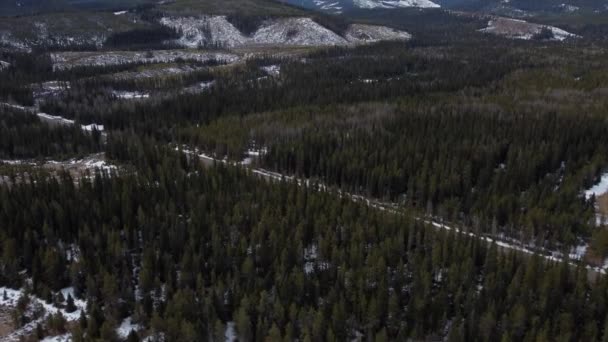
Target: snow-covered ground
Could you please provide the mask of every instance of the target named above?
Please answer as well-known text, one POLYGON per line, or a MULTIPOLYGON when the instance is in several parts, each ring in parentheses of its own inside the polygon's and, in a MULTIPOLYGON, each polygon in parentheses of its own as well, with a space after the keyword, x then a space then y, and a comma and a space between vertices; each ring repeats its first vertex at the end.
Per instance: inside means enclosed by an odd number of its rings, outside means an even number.
MULTIPOLYGON (((29 295, 30 299, 30 306, 34 307, 35 306, 43 309, 44 313, 38 318, 21 327, 2 339, 3 342, 15 341, 19 341, 22 337, 27 336, 35 330, 37 324, 41 323, 50 315, 59 312, 65 317, 66 321, 71 322, 77 320, 86 309, 86 301, 78 299, 74 296, 74 292, 73 288, 66 288, 60 291, 64 296, 64 300, 67 300, 67 296, 68 294, 72 295, 76 309, 74 312, 67 312, 64 308, 60 308, 41 299, 33 295, 29 295)), ((24 294, 24 289, 12 289, 4 287, 0 287, 0 306, 5 306, 11 308, 16 308, 18 301, 24 294), (4 298, 6 293, 6 299, 4 298)), ((64 339, 50 339, 47 341, 67 341, 64 339)))
POLYGON ((226 328, 224 336, 225 336, 225 342, 236 342, 237 340, 236 327, 235 322, 231 321, 230 321, 226 323, 226 328))
POLYGON ((583 192, 586 199, 590 199, 591 197, 595 197, 596 201, 596 210, 595 217, 596 225, 599 226, 607 222, 608 222, 608 217, 601 212, 600 213, 599 207, 597 204, 597 198, 607 193, 608 193, 608 173, 604 173, 601 177, 599 182, 590 188, 583 192))
POLYGON ((136 332, 144 328, 140 325, 133 322, 131 317, 127 317, 122 321, 120 325, 116 330, 117 335, 122 339, 126 339, 131 332, 132 331, 136 331, 136 332))
POLYGON ((260 68, 270 76, 272 76, 276 77, 280 75, 280 66, 278 65, 272 65, 268 66, 264 66, 260 68))
POLYGON ((561 11, 568 13, 573 13, 578 11, 579 9, 580 11, 580 7, 574 5, 563 3, 557 6, 561 11))
POLYGON ((37 84, 33 84, 30 86, 37 105, 43 100, 47 98, 52 98, 60 96, 64 92, 71 88, 71 84, 66 81, 49 81, 37 84))
POLYGON ((130 71, 126 71, 115 73, 110 75, 111 78, 116 79, 124 80, 131 79, 142 79, 160 77, 167 77, 177 75, 190 73, 199 70, 203 68, 188 64, 181 64, 179 65, 173 65, 162 67, 145 68, 142 70, 130 71))
POLYGON ((205 92, 212 88, 215 84, 214 80, 210 81, 197 83, 193 85, 187 87, 182 90, 183 93, 196 94, 205 92))
POLYGON ((606 173, 601 176, 599 183, 596 184, 592 187, 591 188, 584 191, 585 198, 589 199, 593 196, 597 197, 604 194, 608 192, 608 173, 606 173))
POLYGON ((216 61, 226 63, 233 63, 239 60, 238 56, 228 53, 191 50, 157 50, 153 51, 120 51, 98 52, 64 52, 52 53, 51 56, 54 70, 63 70, 83 66, 103 66, 118 65, 136 63, 167 63, 174 62, 179 59, 184 60, 191 60, 199 62, 203 62, 216 61))
POLYGON ((71 342, 72 340, 72 338, 71 333, 67 333, 62 335, 45 337, 45 338, 40 341, 42 342, 71 342))
POLYGON ((0 44, 10 47, 15 51, 26 52, 31 52, 33 47, 49 45, 64 47, 75 46, 89 46, 93 45, 99 48, 101 48, 112 28, 107 28, 106 31, 102 28, 95 32, 81 32, 66 34, 55 32, 49 32, 47 23, 38 22, 34 24, 31 36, 36 38, 17 38, 12 32, 4 31, 0 32, 0 44))
POLYGON ((286 18, 266 22, 253 36, 253 43, 266 45, 279 44, 301 46, 336 45, 344 45, 348 43, 345 39, 334 32, 320 25, 310 18, 286 18))
POLYGON ((160 20, 161 24, 179 30, 183 33, 182 36, 178 41, 179 44, 186 47, 196 47, 206 45, 212 45, 216 44, 226 47, 232 47, 244 45, 248 39, 235 27, 227 20, 225 16, 202 16, 200 17, 165 17, 160 20))
POLYGON ((0 60, 0 71, 1 71, 6 68, 10 67, 11 64, 5 61, 0 60))
POLYGON ((339 1, 333 0, 313 0, 313 2, 319 9, 335 14, 342 14, 343 8, 343 7, 339 1))
POLYGON ((112 92, 115 97, 119 99, 142 99, 149 98, 151 94, 140 92, 120 91, 114 91, 112 92))
POLYGON ((411 35, 409 33, 391 28, 382 26, 359 24, 352 24, 346 32, 345 36, 348 41, 355 43, 364 43, 375 42, 385 40, 407 40, 411 39, 411 35))
MULTIPOLYGON (((37 115, 41 120, 45 121, 50 124, 65 125, 74 125, 76 121, 64 118, 60 116, 54 116, 49 114, 43 113, 37 113, 37 115)), ((104 125, 96 124, 91 124, 87 125, 81 125, 81 129, 85 131, 91 131, 95 130, 100 131, 104 131, 104 125)))
POLYGON ((160 20, 162 24, 184 32, 176 42, 185 47, 193 47, 209 45, 228 47, 228 48, 246 46, 273 45, 296 46, 323 46, 359 44, 384 40, 406 40, 412 38, 408 33, 386 27, 369 25, 353 24, 347 30, 344 37, 315 22, 312 18, 299 17, 268 19, 250 36, 246 36, 230 23, 225 16, 201 16, 199 17, 165 17, 160 20))
POLYGON ((0 103, 0 106, 5 107, 6 107, 23 111, 31 112, 35 110, 35 108, 31 107, 27 107, 10 103, 0 103))
POLYGON ((547 29, 551 31, 553 36, 550 40, 561 41, 571 38, 579 38, 579 36, 553 26, 543 25, 528 22, 523 20, 498 17, 489 20, 487 27, 480 30, 480 32, 489 33, 502 36, 513 39, 517 39, 528 40, 532 39, 537 35, 541 33, 543 29, 547 29))
POLYGON ((409 7, 428 8, 439 8, 439 5, 429 0, 353 0, 354 5, 360 8, 372 9, 377 8, 405 8, 409 7))
MULTIPOLYGON (((18 165, 37 166, 49 171, 65 170, 77 178, 84 175, 85 172, 93 172, 97 170, 110 174, 118 170, 117 166, 110 163, 105 159, 105 155, 102 153, 96 153, 81 159, 71 159, 62 161, 50 160, 43 161, 33 160, 0 160, 0 164, 13 165, 18 165)), ((78 251, 74 250, 72 253, 76 258, 78 251)))

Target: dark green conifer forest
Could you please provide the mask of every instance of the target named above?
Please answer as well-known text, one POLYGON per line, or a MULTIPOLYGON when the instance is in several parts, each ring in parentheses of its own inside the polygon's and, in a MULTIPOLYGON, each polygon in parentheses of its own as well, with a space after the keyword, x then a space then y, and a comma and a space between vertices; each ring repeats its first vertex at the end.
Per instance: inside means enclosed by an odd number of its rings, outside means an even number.
MULTIPOLYGON (((559 23, 582 37, 557 43, 548 39, 514 40, 482 33, 487 14, 472 15, 440 10, 353 11, 342 16, 314 13, 268 0, 240 0, 239 11, 220 12, 233 27, 250 37, 270 19, 307 15, 323 27, 344 36, 352 22, 385 25, 411 32, 413 39, 346 46, 259 46, 235 48, 219 44, 183 48, 178 40, 185 32, 159 24, 166 14, 217 8, 216 3, 176 2, 102 7, 104 16, 129 18, 95 45, 39 44, 27 51, 0 36, 0 183, 0 341, 37 341, 52 337, 72 341, 451 341, 608 341, 608 228, 608 199, 601 194, 586 195, 608 170, 608 52, 604 33, 608 25, 601 14, 536 17, 542 23, 559 23), (153 58, 168 53, 235 55, 235 60, 176 58, 158 61, 153 58)), ((72 16, 100 14, 96 12, 70 12, 72 16)), ((44 18, 44 12, 26 18, 44 18)))

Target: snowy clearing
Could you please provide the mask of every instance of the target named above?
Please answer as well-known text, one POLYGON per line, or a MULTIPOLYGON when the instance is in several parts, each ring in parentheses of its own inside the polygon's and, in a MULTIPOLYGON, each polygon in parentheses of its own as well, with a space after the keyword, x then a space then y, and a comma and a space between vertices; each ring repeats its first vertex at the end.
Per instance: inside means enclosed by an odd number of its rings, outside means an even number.
POLYGON ((103 66, 118 65, 138 63, 171 63, 180 60, 190 60, 203 63, 212 61, 216 61, 224 63, 233 63, 239 60, 239 57, 233 54, 219 52, 215 52, 192 50, 157 50, 153 51, 118 51, 98 52, 96 51, 82 52, 77 51, 52 53, 51 56, 54 70, 64 70, 76 67, 89 66, 103 66))
POLYGON ((581 37, 556 27, 530 23, 523 20, 497 17, 489 20, 487 27, 479 31, 482 32, 503 36, 507 38, 514 39, 530 40, 542 33, 543 29, 548 29, 551 33, 553 37, 548 40, 559 41, 563 41, 569 38, 577 38, 581 37))
POLYGON ((127 317, 122 321, 120 325, 116 330, 117 335, 122 339, 126 339, 131 332, 132 331, 139 331, 144 328, 140 325, 132 322, 132 318, 131 317, 127 317))
POLYGON ((281 70, 279 65, 272 65, 268 66, 264 66, 260 68, 270 76, 272 76, 276 77, 280 75, 280 70, 281 70))
MULTIPOLYGON (((86 301, 74 298, 74 303, 77 309, 73 312, 67 312, 65 308, 60 308, 41 299, 33 295, 29 295, 30 301, 29 307, 35 307, 42 308, 44 312, 40 317, 28 323, 14 331, 9 335, 4 337, 2 341, 17 341, 33 332, 37 324, 42 323, 50 314, 54 314, 58 312, 62 314, 68 322, 78 320, 81 315, 86 309, 86 301)), ((12 289, 5 287, 0 287, 0 306, 5 306, 11 308, 15 308, 20 298, 24 295, 25 291, 24 289, 12 289)), ((62 293, 73 295, 73 288, 67 288, 60 291, 62 293)), ((64 339, 49 339, 49 341, 67 341, 64 339)), ((54 338, 60 338, 65 335, 62 335, 54 338)), ((63 300, 67 300, 67 296, 65 296, 63 300)))
MULTIPOLYGON (((63 125, 74 125, 76 121, 64 118, 60 116, 54 116, 49 114, 43 113, 39 113, 35 114, 42 120, 50 124, 63 125)), ((80 126, 83 131, 91 131, 95 130, 100 131, 104 131, 104 125, 96 124, 91 124, 87 125, 82 125, 80 126)))
POLYGON ((585 190, 584 193, 586 199, 590 199, 593 196, 598 197, 608 192, 608 173, 606 173, 601 176, 599 183, 598 183, 589 189, 585 190))
POLYGON ((71 333, 66 333, 66 334, 55 336, 45 337, 45 338, 40 341, 42 342, 71 342, 72 340, 71 333))
POLYGON ((408 40, 412 38, 411 34, 406 32, 387 27, 382 26, 359 24, 352 24, 347 31, 345 35, 346 39, 351 42, 362 43, 367 43, 388 40, 408 40))
MULTIPOLYGON (((88 177, 98 170, 111 175, 113 173, 119 171, 119 167, 106 161, 104 153, 96 153, 81 159, 77 159, 75 158, 63 161, 47 160, 48 161, 26 160, 0 160, 0 164, 19 166, 19 165, 35 167, 48 171, 52 174, 56 174, 60 171, 66 171, 76 180, 86 176, 88 177)), ((75 250, 74 256, 77 257, 75 250)))

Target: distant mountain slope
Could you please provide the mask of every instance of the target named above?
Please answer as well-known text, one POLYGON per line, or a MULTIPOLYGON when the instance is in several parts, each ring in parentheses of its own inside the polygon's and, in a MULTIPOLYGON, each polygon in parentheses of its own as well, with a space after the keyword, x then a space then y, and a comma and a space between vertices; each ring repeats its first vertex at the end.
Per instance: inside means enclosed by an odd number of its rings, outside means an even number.
POLYGON ((349 10, 362 9, 420 8, 442 8, 463 11, 471 11, 489 13, 514 17, 527 17, 542 14, 568 14, 580 11, 593 12, 608 11, 608 1, 603 0, 488 0, 276 0, 298 6, 335 14, 339 14, 349 10))
POLYGON ((403 8, 415 7, 420 8, 438 8, 442 6, 430 0, 281 0, 293 5, 322 11, 335 14, 342 14, 345 10, 360 9, 380 9, 403 8))
POLYGON ((407 40, 412 37, 409 33, 382 26, 355 24, 348 25, 343 32, 336 32, 320 24, 311 18, 302 17, 277 18, 264 20, 258 27, 248 32, 241 31, 230 22, 226 16, 202 16, 198 17, 163 17, 161 23, 182 32, 182 36, 176 41, 179 45, 192 48, 203 46, 218 46, 227 48, 256 45, 309 46, 351 45, 362 44, 384 40, 407 40))
POLYGON ((138 5, 156 3, 156 0, 0 0, 0 16, 5 16, 28 15, 62 11, 71 10, 80 10, 84 9, 95 10, 113 9, 130 8, 138 5))

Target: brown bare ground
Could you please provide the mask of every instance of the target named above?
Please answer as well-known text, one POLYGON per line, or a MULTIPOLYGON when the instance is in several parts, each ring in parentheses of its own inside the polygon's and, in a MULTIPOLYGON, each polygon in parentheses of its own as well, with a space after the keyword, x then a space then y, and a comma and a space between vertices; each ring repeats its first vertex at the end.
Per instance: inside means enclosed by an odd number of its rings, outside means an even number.
POLYGON ((10 313, 11 312, 9 307, 4 306, 0 306, 0 340, 1 340, 6 336, 13 332, 15 328, 12 321, 10 313))
POLYGON ((596 200, 597 212, 603 216, 607 218, 608 218, 608 192, 597 197, 596 200))

